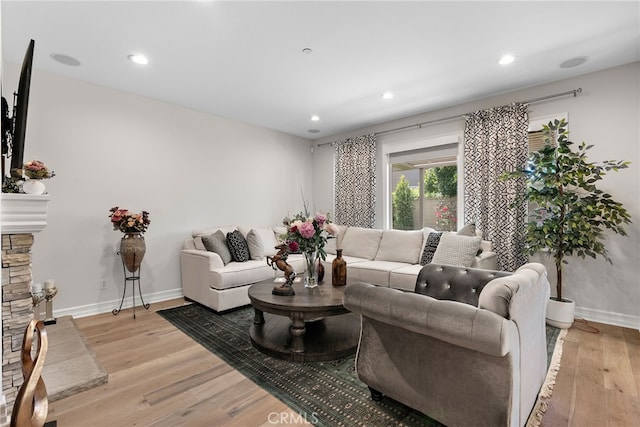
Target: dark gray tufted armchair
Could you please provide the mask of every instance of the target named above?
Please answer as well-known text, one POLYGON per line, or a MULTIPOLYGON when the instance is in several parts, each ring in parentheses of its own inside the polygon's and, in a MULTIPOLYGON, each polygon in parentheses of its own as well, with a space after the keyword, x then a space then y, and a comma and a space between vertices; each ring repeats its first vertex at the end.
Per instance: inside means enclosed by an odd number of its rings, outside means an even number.
POLYGON ((424 413, 448 426, 524 426, 546 375, 545 311, 550 290, 545 268, 542 264, 530 263, 511 273, 441 265, 427 265, 420 271, 414 293, 362 283, 347 286, 344 299, 345 308, 361 315, 362 328, 356 361, 358 377, 371 388, 374 400, 386 395, 424 413))

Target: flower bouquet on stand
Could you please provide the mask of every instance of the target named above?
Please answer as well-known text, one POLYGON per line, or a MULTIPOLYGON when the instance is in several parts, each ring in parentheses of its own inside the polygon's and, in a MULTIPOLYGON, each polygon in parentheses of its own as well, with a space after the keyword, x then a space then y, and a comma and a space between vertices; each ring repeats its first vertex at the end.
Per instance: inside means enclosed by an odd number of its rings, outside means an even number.
POLYGON ((137 271, 146 252, 146 246, 144 238, 142 235, 150 225, 149 212, 143 211, 140 213, 131 213, 126 209, 122 209, 117 206, 110 209, 110 219, 113 226, 114 230, 125 233, 121 240, 120 247, 120 254, 124 264, 128 271, 133 272, 137 271))

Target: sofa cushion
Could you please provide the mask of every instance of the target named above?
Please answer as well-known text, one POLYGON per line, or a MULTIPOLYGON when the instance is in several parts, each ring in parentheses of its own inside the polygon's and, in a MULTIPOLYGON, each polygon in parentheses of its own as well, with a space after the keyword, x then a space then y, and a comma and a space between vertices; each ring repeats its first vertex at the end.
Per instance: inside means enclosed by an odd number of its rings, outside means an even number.
POLYGON ((431 263, 437 248, 443 232, 431 232, 427 237, 422 254, 420 262, 421 265, 425 265, 431 263))
POLYGON ((400 230, 384 230, 375 259, 377 261, 388 261, 412 264, 418 263, 423 239, 423 235, 421 230, 410 231, 400 230))
POLYGON ((207 250, 202 240, 202 236, 197 236, 192 239, 192 243, 193 245, 192 249, 203 250, 207 250))
POLYGON ((274 231, 270 228, 260 228, 256 229, 251 229, 246 235, 246 239, 251 259, 256 260, 262 260, 266 256, 271 256, 275 255, 277 251, 275 247, 278 243, 275 237, 274 231))
POLYGON ((376 256, 383 233, 382 230, 357 227, 348 227, 342 240, 342 244, 343 254, 345 255, 373 260, 376 256))
POLYGON ((407 263, 388 261, 379 261, 365 261, 349 265, 348 266, 347 277, 353 281, 360 281, 386 287, 390 286, 390 273, 395 270, 408 266, 407 263))
POLYGON ((274 279, 274 273, 272 268, 266 265, 265 261, 250 260, 242 263, 230 262, 227 266, 210 271, 210 279, 209 286, 214 289, 219 290, 225 290, 243 286, 265 280, 274 279))
POLYGON ((248 261, 250 257, 249 253, 249 249, 246 240, 242 234, 239 230, 235 230, 235 231, 228 233, 226 237, 228 247, 232 257, 233 261, 240 262, 244 262, 248 261))
POLYGON ((226 238, 224 234, 220 229, 211 235, 201 237, 203 245, 207 251, 213 252, 217 253, 220 257, 224 265, 228 264, 232 259, 232 257, 227 244, 226 238))
POLYGON ((472 265, 480 245, 481 238, 477 236, 472 237, 459 235, 447 232, 442 234, 438 245, 432 260, 432 264, 444 264, 468 267, 472 265))
POLYGON ((414 264, 412 265, 408 265, 391 271, 389 278, 389 287, 405 291, 414 291, 415 289, 417 277, 423 266, 419 264, 414 264))

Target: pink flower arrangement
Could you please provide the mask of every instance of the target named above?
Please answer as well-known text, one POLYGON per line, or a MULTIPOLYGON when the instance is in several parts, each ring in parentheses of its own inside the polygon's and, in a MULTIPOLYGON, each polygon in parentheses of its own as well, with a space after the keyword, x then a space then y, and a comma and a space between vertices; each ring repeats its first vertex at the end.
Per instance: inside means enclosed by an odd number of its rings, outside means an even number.
POLYGON ((287 243, 288 249, 291 253, 303 252, 318 251, 322 259, 326 259, 326 253, 323 249, 328 237, 336 235, 338 231, 337 226, 331 222, 326 214, 321 213, 311 216, 300 213, 291 219, 287 217, 283 219, 283 224, 288 228, 284 238, 287 243))
POLYGON ((117 206, 110 209, 110 219, 113 226, 114 230, 118 230, 124 233, 144 233, 150 224, 149 212, 145 211, 133 214, 129 213, 127 209, 122 209, 117 206))
POLYGON ((25 176, 31 179, 47 179, 55 176, 55 172, 50 170, 44 163, 38 160, 33 160, 28 162, 24 163, 23 171, 25 176))

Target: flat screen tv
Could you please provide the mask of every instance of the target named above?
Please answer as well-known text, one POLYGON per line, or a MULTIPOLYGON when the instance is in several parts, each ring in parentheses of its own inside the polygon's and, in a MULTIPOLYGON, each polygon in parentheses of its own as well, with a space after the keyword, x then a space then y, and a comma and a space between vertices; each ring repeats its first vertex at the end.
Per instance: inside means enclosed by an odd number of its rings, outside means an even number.
MULTIPOLYGON (((30 40, 22 65, 19 81, 18 89, 15 94, 13 116, 12 120, 13 125, 9 131, 11 144, 11 174, 18 177, 21 175, 20 171, 23 166, 24 149, 27 119, 31 75, 34 49, 34 40, 30 40)), ((5 150, 8 148, 8 141, 5 141, 4 122, 3 123, 3 154, 6 154, 5 150)))
POLYGON ((16 100, 15 114, 14 118, 15 122, 11 163, 11 170, 22 169, 23 163, 26 128, 30 87, 31 74, 34 50, 34 40, 30 40, 23 62, 19 80, 18 90, 16 100))

